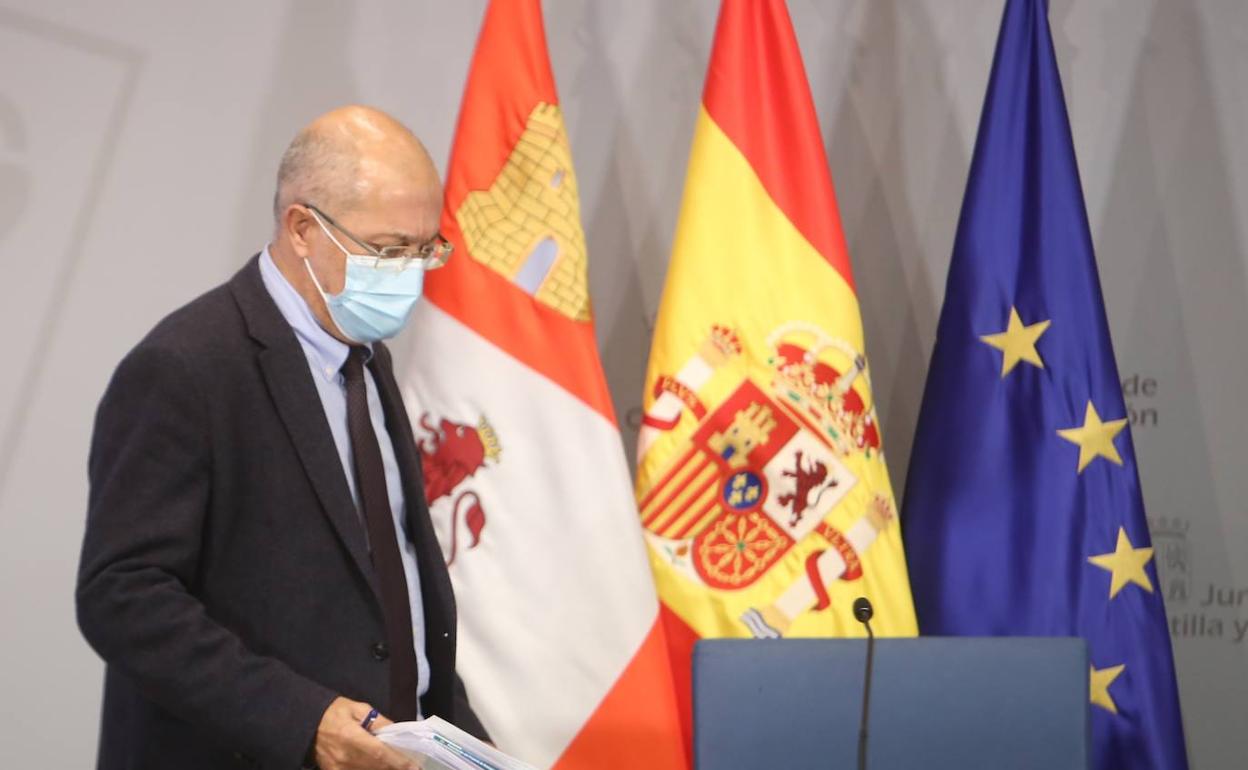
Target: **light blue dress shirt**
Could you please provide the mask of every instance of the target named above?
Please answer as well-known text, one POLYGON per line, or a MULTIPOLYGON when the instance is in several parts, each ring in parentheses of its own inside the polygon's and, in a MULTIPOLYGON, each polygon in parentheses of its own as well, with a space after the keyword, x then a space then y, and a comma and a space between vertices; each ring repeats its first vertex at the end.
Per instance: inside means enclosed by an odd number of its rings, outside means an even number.
MULTIPOLYGON (((358 512, 360 507, 353 466, 352 448, 348 428, 345 380, 340 371, 349 354, 349 346, 332 336, 321 326, 306 303, 276 266, 266 246, 259 258, 259 267, 263 282, 285 320, 289 323, 304 351, 358 512)), ((418 665, 418 692, 423 697, 429 685, 429 666, 425 651, 423 608, 415 550, 407 531, 402 481, 391 438, 386 428, 383 408, 371 370, 364 368, 370 418, 382 455, 388 496, 405 572, 413 626, 413 636, 418 665)), ((367 531, 361 515, 361 526, 367 531)))

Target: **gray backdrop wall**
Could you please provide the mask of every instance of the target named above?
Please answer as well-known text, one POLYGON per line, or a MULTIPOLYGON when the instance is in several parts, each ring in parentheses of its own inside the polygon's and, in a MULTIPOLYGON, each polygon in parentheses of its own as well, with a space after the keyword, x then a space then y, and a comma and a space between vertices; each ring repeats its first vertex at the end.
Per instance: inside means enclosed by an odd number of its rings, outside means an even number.
MULTIPOLYGON (((484 0, 301 0, 226 2, 0 0, 0 232, 6 365, 0 386, 0 740, 7 765, 87 768, 94 752, 102 666, 78 635, 73 618, 72 585, 84 515, 86 447, 94 408, 114 364, 160 316, 228 276, 267 240, 276 159, 295 130, 320 110, 357 100, 386 108, 410 124, 444 164, 484 0)), ((1127 395, 1172 627, 1193 767, 1241 768, 1248 753, 1248 478, 1243 459, 1248 447, 1248 248, 1248 5, 1242 0, 1052 0, 1051 16, 1113 332, 1127 395)), ((792 0, 791 7, 823 128, 856 273, 891 471, 901 488, 1003 0, 792 0)), ((545 4, 549 44, 577 162, 600 344, 628 443, 632 444, 650 327, 660 293, 717 6, 712 0, 551 0, 545 4)))

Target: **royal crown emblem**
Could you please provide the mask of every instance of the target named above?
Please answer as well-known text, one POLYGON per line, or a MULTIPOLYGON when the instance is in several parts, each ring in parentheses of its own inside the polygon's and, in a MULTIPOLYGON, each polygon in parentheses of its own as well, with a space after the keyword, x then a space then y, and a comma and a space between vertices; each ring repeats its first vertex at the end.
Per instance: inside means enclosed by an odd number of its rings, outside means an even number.
POLYGON ((818 428, 820 435, 827 440, 844 456, 856 451, 879 452, 880 440, 873 409, 867 409, 862 395, 853 386, 860 377, 869 390, 870 384, 865 358, 845 342, 831 337, 812 324, 792 323, 781 327, 769 336, 768 344, 771 354, 768 362, 774 372, 772 383, 774 392, 807 416, 818 428))

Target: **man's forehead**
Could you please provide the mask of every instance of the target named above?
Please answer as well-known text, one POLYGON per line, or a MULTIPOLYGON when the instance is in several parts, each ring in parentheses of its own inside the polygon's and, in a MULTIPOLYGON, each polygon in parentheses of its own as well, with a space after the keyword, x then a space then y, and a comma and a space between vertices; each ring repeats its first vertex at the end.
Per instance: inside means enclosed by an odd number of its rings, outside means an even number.
POLYGON ((417 243, 426 241, 437 232, 440 218, 440 207, 431 207, 423 211, 409 208, 405 210, 386 209, 362 210, 359 217, 360 234, 368 240, 378 242, 396 242, 417 243))
POLYGON ((436 183, 432 186, 392 178, 387 185, 380 180, 375 186, 369 185, 362 196, 358 199, 352 219, 360 229, 361 234, 377 240, 386 239, 412 241, 425 241, 437 230, 441 214, 442 204, 441 188, 436 183))
POLYGON ((423 149, 418 145, 395 146, 392 142, 363 148, 359 153, 355 173, 360 184, 375 185, 385 188, 396 184, 405 188, 418 189, 432 187, 439 188, 440 184, 436 168, 423 149))

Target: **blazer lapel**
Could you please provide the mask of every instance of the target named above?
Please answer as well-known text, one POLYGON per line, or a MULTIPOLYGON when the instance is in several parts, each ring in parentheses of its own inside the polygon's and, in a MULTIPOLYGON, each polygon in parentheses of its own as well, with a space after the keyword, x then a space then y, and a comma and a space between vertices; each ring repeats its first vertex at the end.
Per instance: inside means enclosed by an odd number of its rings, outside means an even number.
POLYGON ((312 380, 306 356, 295 335, 273 302, 260 276, 257 258, 253 258, 231 281, 230 286, 252 337, 265 347, 258 353, 258 361, 269 391, 311 484, 337 534, 375 596, 380 596, 365 537, 320 399, 312 380))

